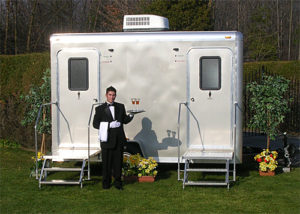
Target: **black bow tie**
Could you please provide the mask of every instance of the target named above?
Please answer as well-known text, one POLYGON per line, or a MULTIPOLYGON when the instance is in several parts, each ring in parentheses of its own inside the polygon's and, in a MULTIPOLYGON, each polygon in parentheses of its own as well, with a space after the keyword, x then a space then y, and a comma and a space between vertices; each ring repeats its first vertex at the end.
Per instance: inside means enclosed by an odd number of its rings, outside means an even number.
POLYGON ((107 103, 108 108, 110 106, 114 106, 114 103, 111 104, 107 103))

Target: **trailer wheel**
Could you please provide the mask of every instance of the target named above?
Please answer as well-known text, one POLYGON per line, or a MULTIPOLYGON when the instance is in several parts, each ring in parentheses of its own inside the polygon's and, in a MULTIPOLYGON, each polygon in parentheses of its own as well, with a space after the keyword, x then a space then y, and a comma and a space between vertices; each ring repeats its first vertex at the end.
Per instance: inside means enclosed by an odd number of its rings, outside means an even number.
POLYGON ((124 143, 124 154, 127 155, 135 155, 139 153, 143 158, 143 154, 141 149, 138 143, 136 142, 131 142, 133 141, 124 143))

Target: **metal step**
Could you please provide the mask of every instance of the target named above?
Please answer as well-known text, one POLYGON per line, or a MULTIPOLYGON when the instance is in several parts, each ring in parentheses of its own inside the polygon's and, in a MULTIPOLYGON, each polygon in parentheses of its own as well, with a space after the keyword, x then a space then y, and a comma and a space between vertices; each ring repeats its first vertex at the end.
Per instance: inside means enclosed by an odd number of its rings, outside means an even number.
POLYGON ((212 168, 208 169, 207 167, 207 169, 203 168, 188 168, 190 169, 186 169, 186 171, 191 172, 227 172, 227 169, 216 168, 212 168))
POLYGON ((206 151, 199 149, 192 149, 190 148, 183 154, 182 159, 186 159, 203 160, 224 160, 224 161, 228 160, 232 160, 233 156, 233 151, 222 150, 218 151, 206 151))
POLYGON ((48 181, 40 181, 40 184, 45 184, 52 185, 50 184, 57 185, 55 184, 59 185, 57 184, 70 185, 79 185, 80 183, 79 181, 63 180, 50 180, 48 181))
POLYGON ((64 172, 62 171, 67 172, 80 172, 81 170, 81 168, 67 168, 57 167, 54 167, 50 168, 44 168, 44 171, 50 171, 48 172, 53 171, 59 172, 57 171, 64 172))
POLYGON ((210 182, 200 181, 189 181, 183 184, 186 185, 220 185, 218 186, 228 185, 228 183, 224 182, 214 182, 208 181, 210 182))

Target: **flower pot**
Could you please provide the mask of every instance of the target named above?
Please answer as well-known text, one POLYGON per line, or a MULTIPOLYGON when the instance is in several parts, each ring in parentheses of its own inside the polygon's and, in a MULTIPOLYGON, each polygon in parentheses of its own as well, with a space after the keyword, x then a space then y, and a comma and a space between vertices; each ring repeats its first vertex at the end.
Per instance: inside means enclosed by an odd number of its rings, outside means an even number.
POLYGON ((154 182, 155 181, 155 177, 153 176, 140 176, 142 177, 138 177, 138 181, 141 182, 154 182))
POLYGON ((131 183, 134 182, 138 181, 138 177, 136 176, 124 176, 124 181, 127 182, 131 183))
POLYGON ((259 175, 262 176, 275 176, 275 171, 268 171, 270 170, 266 171, 260 171, 259 169, 259 175))

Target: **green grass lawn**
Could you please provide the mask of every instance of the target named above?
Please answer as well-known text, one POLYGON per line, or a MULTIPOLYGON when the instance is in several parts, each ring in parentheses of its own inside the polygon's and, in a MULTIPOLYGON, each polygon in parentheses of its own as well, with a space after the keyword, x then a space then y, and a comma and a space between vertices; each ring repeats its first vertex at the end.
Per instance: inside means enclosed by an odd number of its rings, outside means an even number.
POLYGON ((238 167, 238 171, 237 182, 234 183, 228 191, 226 187, 213 187, 187 186, 183 191, 181 182, 177 181, 177 174, 176 167, 171 167, 161 166, 159 169, 159 174, 155 183, 134 183, 126 184, 123 191, 119 191, 114 188, 107 190, 102 189, 99 163, 92 163, 92 180, 84 183, 83 190, 78 186, 42 186, 42 190, 38 188, 38 182, 33 178, 29 177, 32 160, 33 152, 25 151, 21 149, 14 149, 0 148, 0 214, 9 213, 289 213, 300 214, 300 168, 295 169, 290 173, 279 173, 273 177, 260 177, 256 169, 247 167, 244 165, 238 167))

